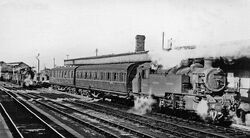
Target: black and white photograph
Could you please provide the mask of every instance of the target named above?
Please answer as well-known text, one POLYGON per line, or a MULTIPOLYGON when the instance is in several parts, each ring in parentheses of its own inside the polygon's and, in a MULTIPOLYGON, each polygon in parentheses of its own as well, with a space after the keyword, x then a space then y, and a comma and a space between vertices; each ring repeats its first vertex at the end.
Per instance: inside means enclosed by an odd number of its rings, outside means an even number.
POLYGON ((250 138, 250 0, 0 0, 0 138, 250 138))

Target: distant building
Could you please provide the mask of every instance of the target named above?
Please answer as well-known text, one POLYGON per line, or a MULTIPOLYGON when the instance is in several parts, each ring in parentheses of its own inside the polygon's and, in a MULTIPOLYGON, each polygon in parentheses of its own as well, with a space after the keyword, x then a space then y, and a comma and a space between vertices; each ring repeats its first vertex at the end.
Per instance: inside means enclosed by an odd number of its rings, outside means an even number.
POLYGON ((41 70, 39 74, 37 73, 35 74, 34 81, 39 82, 49 82, 49 78, 50 70, 49 68, 45 68, 44 70, 41 70))
POLYGON ((80 65, 100 64, 104 64, 123 63, 127 63, 144 62, 151 61, 148 51, 145 51, 145 38, 147 38, 143 35, 136 35, 135 40, 136 38, 136 41, 135 52, 123 53, 119 54, 115 54, 103 55, 99 56, 87 57, 71 59, 64 60, 64 64, 65 66, 80 65))
POLYGON ((16 62, 6 63, 2 61, 0 63, 0 74, 1 80, 12 80, 18 82, 20 81, 18 80, 21 80, 23 76, 21 74, 27 70, 31 68, 30 66, 23 62, 16 62))

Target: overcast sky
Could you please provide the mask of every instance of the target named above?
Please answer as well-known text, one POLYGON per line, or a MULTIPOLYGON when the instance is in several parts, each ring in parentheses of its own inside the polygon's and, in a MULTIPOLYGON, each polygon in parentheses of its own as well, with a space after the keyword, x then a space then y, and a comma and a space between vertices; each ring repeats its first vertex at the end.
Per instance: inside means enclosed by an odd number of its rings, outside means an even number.
POLYGON ((99 55, 115 53, 133 52, 135 48, 135 34, 146 34, 146 50, 153 50, 161 48, 161 35, 164 30, 166 39, 173 38, 176 45, 187 45, 192 44, 199 45, 214 42, 250 39, 250 0, 0 0, 0 61, 11 62, 22 61, 32 66, 37 66, 36 54, 40 53, 41 67, 45 66, 51 68, 55 57, 57 65, 63 65, 63 61, 68 54, 70 58, 75 58, 95 55, 95 49, 99 48, 99 55))

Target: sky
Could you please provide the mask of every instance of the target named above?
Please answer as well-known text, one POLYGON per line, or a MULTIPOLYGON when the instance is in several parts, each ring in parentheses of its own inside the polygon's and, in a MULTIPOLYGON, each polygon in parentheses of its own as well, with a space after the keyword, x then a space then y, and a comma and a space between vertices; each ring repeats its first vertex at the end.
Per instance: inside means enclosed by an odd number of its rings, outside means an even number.
POLYGON ((53 67, 53 58, 55 58, 56 65, 61 66, 69 54, 69 59, 82 57, 95 56, 95 49, 98 48, 98 55, 102 55, 114 53, 120 53, 133 52, 135 49, 135 35, 141 34, 146 36, 145 44, 146 50, 152 51, 156 51, 161 49, 162 32, 165 32, 165 39, 172 38, 175 45, 201 45, 205 44, 209 45, 212 42, 219 42, 239 40, 250 39, 250 0, 168 0, 0 0, 0 61, 11 62, 23 61, 31 66, 37 67, 37 61, 36 57, 39 53, 40 64, 41 68, 47 67, 49 68, 53 67))

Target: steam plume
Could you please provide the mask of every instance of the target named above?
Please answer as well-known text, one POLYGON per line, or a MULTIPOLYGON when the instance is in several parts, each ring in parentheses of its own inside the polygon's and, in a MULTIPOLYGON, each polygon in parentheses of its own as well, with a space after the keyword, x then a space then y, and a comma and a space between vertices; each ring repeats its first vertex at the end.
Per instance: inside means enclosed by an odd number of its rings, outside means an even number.
POLYGON ((31 75, 28 75, 27 78, 24 79, 25 85, 26 86, 28 87, 29 86, 33 84, 32 78, 31 75))
POLYGON ((182 61, 180 60, 191 58, 210 57, 216 58, 221 57, 229 57, 233 59, 236 59, 242 57, 250 57, 250 39, 248 40, 243 40, 235 41, 220 43, 203 44, 195 47, 197 48, 193 49, 185 50, 186 49, 173 48, 172 50, 168 51, 164 51, 160 49, 157 51, 151 52, 149 53, 153 61, 157 61, 158 63, 163 65, 164 68, 169 68, 177 65, 182 61))
POLYGON ((208 108, 207 101, 202 99, 198 104, 196 109, 196 113, 203 119, 205 120, 206 116, 207 118, 208 112, 208 108))
POLYGON ((145 97, 136 97, 134 101, 134 107, 131 109, 127 111, 130 113, 132 113, 142 115, 148 113, 146 112, 151 112, 152 108, 152 105, 157 102, 152 98, 151 94, 151 90, 150 88, 149 96, 145 97))

